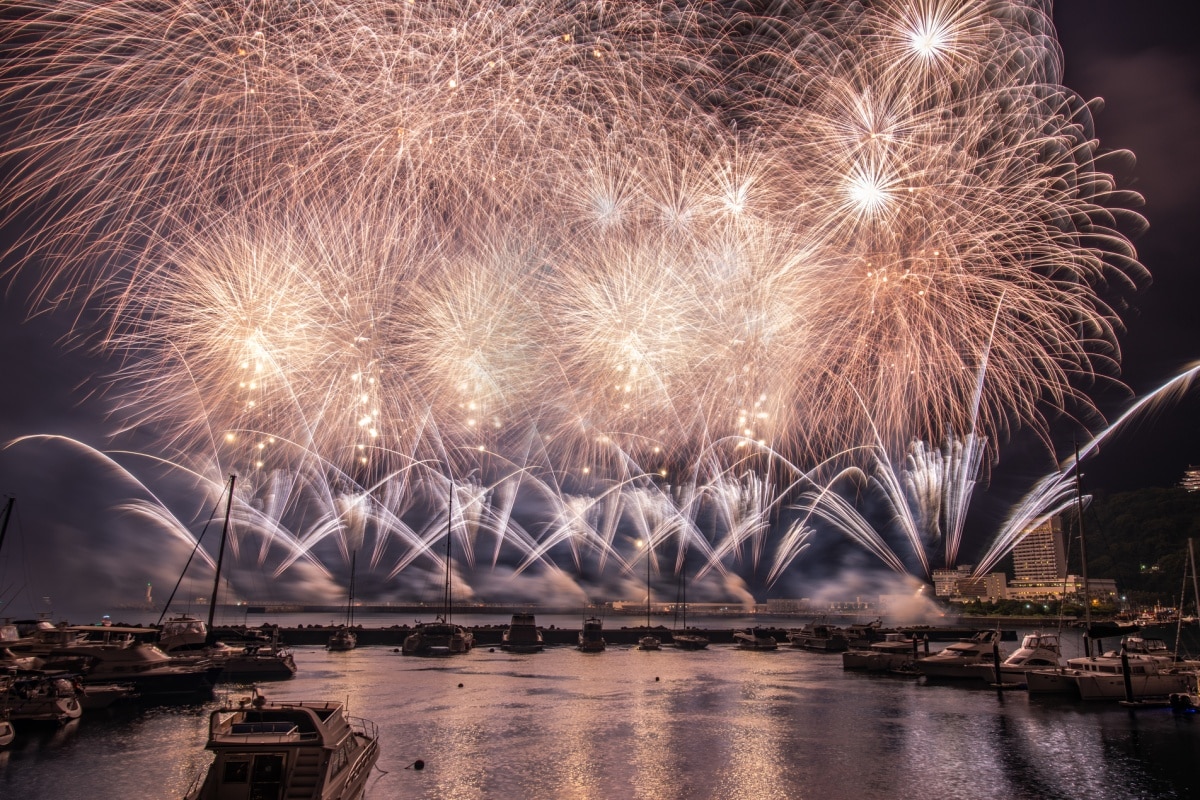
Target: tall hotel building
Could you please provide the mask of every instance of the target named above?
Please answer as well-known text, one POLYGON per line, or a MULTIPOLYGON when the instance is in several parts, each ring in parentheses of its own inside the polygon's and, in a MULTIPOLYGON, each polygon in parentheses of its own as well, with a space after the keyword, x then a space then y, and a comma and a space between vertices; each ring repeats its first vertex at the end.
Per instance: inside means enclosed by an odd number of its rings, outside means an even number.
POLYGON ((1063 530, 1061 521, 1057 516, 1028 531, 1012 551, 1015 579, 1008 585, 1008 598, 1013 599, 1036 599, 1060 596, 1064 591, 1067 568, 1063 530))

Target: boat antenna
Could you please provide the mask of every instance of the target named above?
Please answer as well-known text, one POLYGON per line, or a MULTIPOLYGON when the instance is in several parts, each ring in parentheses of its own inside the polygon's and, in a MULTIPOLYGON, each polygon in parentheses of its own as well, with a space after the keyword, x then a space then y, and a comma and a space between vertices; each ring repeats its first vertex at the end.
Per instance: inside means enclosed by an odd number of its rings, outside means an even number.
POLYGON ((220 579, 221 575, 224 551, 230 524, 230 514, 236 476, 231 474, 229 480, 229 484, 225 515, 218 555, 212 593, 210 600, 207 623, 210 634, 213 626, 220 579))
POLYGON ((1091 656, 1091 605, 1085 539, 1082 498, 1079 462, 1078 442, 1074 443, 1075 451, 1075 483, 1076 493, 1077 523, 1079 536, 1083 585, 1085 630, 1084 635, 1084 651, 1086 658, 1091 656))

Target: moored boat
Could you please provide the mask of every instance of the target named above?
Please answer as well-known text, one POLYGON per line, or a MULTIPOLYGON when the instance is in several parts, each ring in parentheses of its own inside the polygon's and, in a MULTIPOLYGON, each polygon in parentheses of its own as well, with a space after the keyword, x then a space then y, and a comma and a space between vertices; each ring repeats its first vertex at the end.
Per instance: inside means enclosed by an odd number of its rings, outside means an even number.
POLYGON ((1100 656, 1084 657, 1068 659, 1066 668, 1030 671, 1027 676, 1028 691, 1032 694, 1073 694, 1084 700, 1121 700, 1142 701, 1150 699, 1164 699, 1173 694, 1186 692, 1196 683, 1196 671, 1172 667, 1169 662, 1139 654, 1118 656, 1108 654, 1100 656))
POLYGON ((966 668, 967 672, 990 683, 1006 684, 1014 686, 1027 686, 1027 674, 1033 671, 1053 669, 1063 665, 1059 635, 1040 631, 1029 634, 1024 637, 1020 648, 1001 662, 998 676, 994 660, 980 663, 966 668))
POLYGON ((946 679, 978 679, 975 665, 986 664, 993 664, 998 652, 1000 660, 1006 658, 1007 654, 999 645, 1000 630, 986 630, 978 632, 969 639, 957 642, 931 655, 917 659, 915 663, 916 671, 927 678, 946 679))
POLYGON ((444 589, 441 612, 432 623, 418 622, 413 632, 404 639, 401 649, 402 654, 418 656, 447 656, 469 653, 474 644, 474 636, 472 632, 452 622, 453 603, 452 588, 451 554, 454 486, 452 481, 448 494, 447 515, 444 589))
POLYGON ((583 652, 601 652, 607 647, 603 634, 603 623, 598 617, 588 617, 583 622, 583 626, 578 636, 578 649, 583 652))
POLYGON ((207 748, 214 753, 213 763, 186 795, 187 800, 225 800, 229 798, 310 798, 314 800, 356 800, 363 795, 367 779, 379 756, 378 735, 374 723, 347 715, 340 702, 268 702, 259 694, 211 712, 207 748))
POLYGON ((820 652, 842 652, 848 650, 848 639, 840 628, 823 623, 810 623, 797 630, 790 631, 787 635, 787 639, 792 647, 800 648, 820 652))
POLYGON ((430 623, 417 623, 413 631, 403 641, 401 651, 403 655, 424 656, 447 656, 467 653, 472 649, 474 641, 472 633, 461 626, 447 622, 440 618, 430 623))
POLYGON ((5 712, 8 720, 14 723, 40 723, 61 724, 80 717, 83 709, 80 700, 80 688, 71 676, 38 672, 27 673, 15 672, 0 677, 0 709, 5 712))
POLYGON ((210 663, 220 666, 216 681, 266 681, 293 678, 297 670, 292 651, 281 643, 277 628, 269 634, 259 630, 240 631, 232 629, 211 631, 203 620, 187 614, 181 614, 162 623, 159 635, 159 647, 180 664, 210 663))
POLYGON ((884 639, 870 644, 867 649, 850 649, 842 653, 843 670, 862 670, 874 672, 881 671, 888 672, 906 669, 912 665, 918 657, 920 642, 914 639, 905 637, 901 632, 884 633, 884 639))
POLYGON ((329 638, 325 649, 330 651, 343 652, 355 649, 357 645, 357 636, 353 630, 354 620, 354 611, 355 569, 356 551, 351 553, 351 569, 347 608, 347 620, 344 627, 339 627, 329 638))
POLYGON ((75 674, 85 686, 118 683, 133 685, 141 699, 152 702, 187 702, 211 696, 213 686, 223 667, 204 659, 189 663, 177 662, 155 645, 138 637, 146 635, 147 629, 137 628, 82 626, 63 630, 67 633, 81 633, 86 637, 51 650, 43 657, 46 670, 58 670, 75 674))
POLYGON ((778 642, 765 627, 754 627, 733 633, 733 638, 739 649, 762 651, 778 649, 778 642))
POLYGON ((530 653, 539 652, 544 649, 544 637, 542 632, 537 626, 534 615, 530 613, 513 613, 509 626, 502 634, 501 650, 517 653, 530 653))

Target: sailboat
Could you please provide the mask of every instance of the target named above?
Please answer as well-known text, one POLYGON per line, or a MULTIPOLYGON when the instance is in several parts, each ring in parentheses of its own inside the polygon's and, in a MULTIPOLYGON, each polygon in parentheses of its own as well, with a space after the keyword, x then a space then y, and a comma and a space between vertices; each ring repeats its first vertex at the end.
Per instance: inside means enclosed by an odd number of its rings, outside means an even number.
POLYGON ((277 631, 269 638, 247 634, 246 638, 232 646, 216 640, 213 627, 225 547, 230 525, 231 508, 236 476, 230 475, 224 522, 206 623, 188 614, 181 614, 163 621, 174 595, 169 598, 159 619, 159 647, 179 663, 190 661, 196 663, 212 662, 221 666, 218 680, 275 680, 292 678, 297 670, 292 652, 280 643, 277 631))
POLYGON ((401 650, 403 655, 432 656, 445 656, 468 653, 474 645, 472 632, 452 623, 451 545, 453 496, 455 487, 451 483, 448 505, 448 518, 446 536, 445 577, 442 613, 431 623, 417 623, 415 630, 404 639, 401 650))
POLYGON ((651 591, 650 584, 651 552, 649 548, 649 540, 647 540, 646 564, 647 568, 646 591, 646 634, 639 638, 638 649, 647 651, 652 650, 661 650, 661 640, 650 633, 651 623, 651 591))
POLYGON ((682 633, 678 627, 672 634, 673 645, 678 649, 687 650, 699 650, 706 649, 709 643, 706 637, 697 633, 689 633, 687 625, 686 580, 686 573, 681 570, 676 608, 677 619, 681 612, 682 620, 682 633))
POLYGON ((351 555, 351 570, 347 610, 347 620, 345 626, 341 627, 330 636, 326 648, 330 651, 348 651, 356 648, 357 638, 353 630, 355 578, 355 568, 356 550, 351 555))

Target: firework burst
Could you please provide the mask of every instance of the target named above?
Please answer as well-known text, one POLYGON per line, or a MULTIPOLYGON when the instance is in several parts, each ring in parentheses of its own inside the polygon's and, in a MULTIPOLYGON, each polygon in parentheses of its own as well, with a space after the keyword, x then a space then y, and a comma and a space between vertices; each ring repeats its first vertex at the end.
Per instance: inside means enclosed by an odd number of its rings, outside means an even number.
MULTIPOLYGON (((1061 65, 1044 4, 1030 0, 908 0, 790 5, 767 15, 746 4, 419 1, 274 3, 33 0, 9 5, 0 42, 0 108, 15 124, 2 151, 8 219, 32 222, 21 244, 43 271, 37 303, 83 303, 102 310, 102 323, 79 337, 121 358, 111 389, 126 424, 156 430, 174 455, 215 451, 238 470, 298 469, 297 451, 366 486, 424 460, 448 463, 449 474, 516 469, 535 453, 547 480, 627 482, 647 474, 702 488, 700 460, 726 440, 814 465, 843 453, 900 452, 913 440, 958 442, 936 469, 973 474, 985 445, 1020 427, 1048 437, 1047 408, 1094 414, 1085 387, 1119 363, 1119 321, 1105 297, 1145 278, 1125 234, 1140 221, 1099 161, 1088 104, 1060 85, 1061 65)), ((765 513, 779 498, 736 469, 728 477, 754 507, 713 554, 764 553, 765 513)), ((911 451, 908 493, 928 495, 920 480, 938 459, 911 451)), ((612 549, 612 529, 585 524, 602 551, 612 549)), ((957 549, 961 518, 940 533, 957 549)), ((797 527, 788 552, 802 550, 807 529, 797 527)), ((687 512, 670 530, 693 530, 687 512)))

